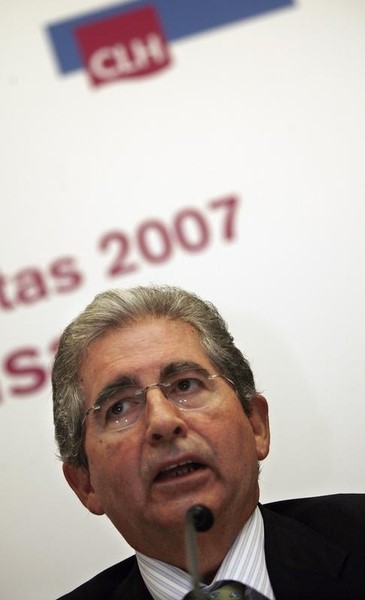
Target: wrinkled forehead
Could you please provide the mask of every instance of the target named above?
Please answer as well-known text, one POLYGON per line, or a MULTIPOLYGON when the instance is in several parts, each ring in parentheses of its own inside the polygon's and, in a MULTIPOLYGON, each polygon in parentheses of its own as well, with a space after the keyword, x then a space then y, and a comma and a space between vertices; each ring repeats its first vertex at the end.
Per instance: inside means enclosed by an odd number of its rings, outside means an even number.
POLYGON ((142 382, 158 379, 161 370, 171 363, 180 362, 190 362, 208 369, 214 367, 202 345, 198 331, 191 325, 183 321, 165 318, 147 317, 121 327, 110 329, 90 343, 84 355, 79 371, 80 382, 85 389, 94 391, 106 382, 121 376, 126 376, 142 382))
POLYGON ((195 325, 185 320, 164 316, 159 316, 147 315, 139 318, 130 319, 119 325, 111 325, 90 341, 86 346, 80 358, 80 369, 97 346, 104 345, 107 347, 114 343, 116 339, 134 346, 142 344, 147 346, 153 336, 161 330, 166 330, 168 335, 171 335, 173 342, 175 335, 179 335, 181 346, 183 348, 185 339, 193 339, 198 347, 206 354, 206 351, 202 342, 202 335, 195 325))

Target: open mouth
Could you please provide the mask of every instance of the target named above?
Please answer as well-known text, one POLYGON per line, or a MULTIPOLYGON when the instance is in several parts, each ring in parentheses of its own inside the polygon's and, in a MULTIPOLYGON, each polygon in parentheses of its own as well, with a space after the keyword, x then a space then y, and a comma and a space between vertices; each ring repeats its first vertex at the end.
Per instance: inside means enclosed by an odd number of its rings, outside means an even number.
POLYGON ((186 476, 198 470, 206 468, 203 464, 191 461, 187 461, 173 465, 166 469, 161 471, 156 477, 155 481, 159 482, 182 477, 186 476))

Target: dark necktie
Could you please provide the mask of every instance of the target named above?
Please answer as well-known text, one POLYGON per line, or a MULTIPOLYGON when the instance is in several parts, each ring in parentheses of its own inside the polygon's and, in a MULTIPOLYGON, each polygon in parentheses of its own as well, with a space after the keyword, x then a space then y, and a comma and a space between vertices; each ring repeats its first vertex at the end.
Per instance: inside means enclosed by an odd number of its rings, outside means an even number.
POLYGON ((252 588, 248 588, 243 584, 239 582, 231 580, 224 580, 216 583, 210 590, 206 592, 202 590, 196 591, 193 590, 184 596, 183 600, 243 600, 245 597, 245 592, 247 589, 248 593, 247 598, 252 598, 252 600, 263 600, 267 598, 252 588))
POLYGON ((230 600, 234 599, 239 600, 243 600, 246 587, 241 583, 234 581, 228 580, 218 582, 208 591, 206 593, 202 591, 195 591, 193 590, 186 595, 183 600, 230 600))

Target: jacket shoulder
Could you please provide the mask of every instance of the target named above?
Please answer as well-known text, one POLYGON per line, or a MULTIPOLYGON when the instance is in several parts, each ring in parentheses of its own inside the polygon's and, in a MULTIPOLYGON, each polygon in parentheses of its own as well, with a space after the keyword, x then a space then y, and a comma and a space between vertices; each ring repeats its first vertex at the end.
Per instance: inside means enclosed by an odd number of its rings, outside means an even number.
POLYGON ((355 548, 365 553, 365 494, 335 494, 331 495, 295 499, 273 502, 264 505, 265 509, 268 509, 283 516, 295 519, 301 522, 345 547, 355 548))
POLYGON ((113 596, 113 594, 122 581, 130 575, 136 563, 135 556, 131 556, 123 561, 106 569, 95 576, 72 591, 61 597, 57 600, 100 600, 100 598, 107 600, 113 596))

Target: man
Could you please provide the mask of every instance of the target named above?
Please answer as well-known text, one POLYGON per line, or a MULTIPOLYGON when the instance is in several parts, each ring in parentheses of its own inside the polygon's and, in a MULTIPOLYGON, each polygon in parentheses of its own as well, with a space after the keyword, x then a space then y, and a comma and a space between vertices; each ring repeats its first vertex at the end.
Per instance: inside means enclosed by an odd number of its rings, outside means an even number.
POLYGON ((138 287, 133 289, 109 291, 99 295, 66 329, 61 339, 53 371, 53 389, 55 428, 66 479, 88 510, 97 515, 106 514, 124 538, 136 551, 136 555, 105 571, 65 596, 64 600, 98 599, 155 600, 181 600, 191 589, 185 549, 186 512, 194 505, 203 504, 213 512, 214 526, 197 536, 201 590, 210 597, 219 597, 215 588, 216 580, 236 580, 246 585, 245 598, 346 600, 365 597, 365 514, 362 495, 336 496, 259 505, 258 463, 267 456, 269 449, 269 427, 267 401, 257 393, 249 364, 235 345, 225 323, 214 307, 193 294, 171 287, 138 287))

